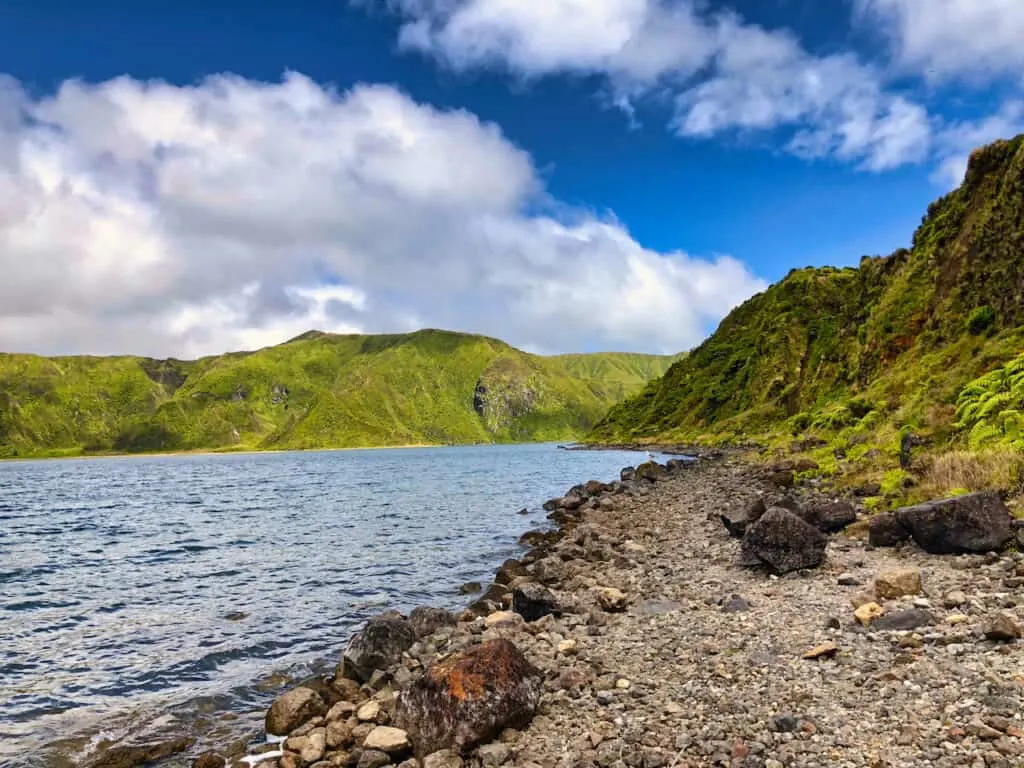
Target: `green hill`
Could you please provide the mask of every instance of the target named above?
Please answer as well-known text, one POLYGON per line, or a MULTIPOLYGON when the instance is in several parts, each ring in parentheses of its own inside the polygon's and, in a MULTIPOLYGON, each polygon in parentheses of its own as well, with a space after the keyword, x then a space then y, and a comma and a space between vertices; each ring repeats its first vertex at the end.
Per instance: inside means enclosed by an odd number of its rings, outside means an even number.
POLYGON ((881 471, 889 490, 915 485, 928 469, 900 467, 898 459, 904 435, 933 453, 1018 441, 1020 363, 1001 369, 1024 350, 1024 140, 1023 136, 974 151, 963 186, 931 205, 909 248, 885 257, 862 258, 858 268, 801 268, 732 312, 709 339, 638 394, 614 407, 587 438, 598 442, 661 441, 731 442, 754 439, 778 452, 818 446, 814 455, 825 471, 866 476, 881 471))
POLYGON ((250 353, 234 353, 192 361, 83 357, 46 358, 29 355, 0 355, 0 457, 13 457, 180 450, 293 449, 574 439, 590 428, 614 402, 636 392, 650 379, 664 372, 673 358, 624 354, 541 357, 526 354, 492 338, 428 330, 405 335, 342 336, 311 332, 286 343, 250 353))

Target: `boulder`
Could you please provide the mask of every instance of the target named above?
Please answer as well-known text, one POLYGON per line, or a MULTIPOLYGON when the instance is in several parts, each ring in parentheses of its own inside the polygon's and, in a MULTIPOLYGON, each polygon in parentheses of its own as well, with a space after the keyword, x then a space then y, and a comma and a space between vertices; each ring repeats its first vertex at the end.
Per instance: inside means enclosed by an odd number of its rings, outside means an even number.
POLYGON ((636 469, 632 466, 623 468, 620 472, 620 482, 632 482, 635 478, 636 469))
POLYGON ((528 622, 532 622, 544 617, 558 612, 557 598, 546 588, 534 582, 527 582, 514 587, 512 591, 512 610, 528 622))
POLYGON ((424 675, 398 696, 394 724, 406 731, 417 755, 422 757, 442 749, 451 749, 464 753, 476 745, 490 741, 506 728, 523 729, 532 719, 539 703, 543 676, 511 641, 498 639, 471 648, 430 667, 424 675))
POLYGON ((874 595, 880 599, 893 599, 920 594, 922 586, 920 569, 914 568, 900 568, 885 571, 879 574, 875 581, 874 588, 874 595))
POLYGON ((1013 537, 1013 517, 997 493, 988 491, 902 508, 896 512, 897 519, 921 548, 932 554, 978 553, 1001 550, 1013 537))
POLYGON ((855 507, 848 502, 841 501, 812 506, 799 513, 802 518, 811 525, 825 533, 837 533, 842 531, 857 520, 857 513, 855 507))
POLYGON ((727 512, 719 515, 720 519, 731 537, 736 538, 743 538, 747 528, 763 516, 767 509, 763 499, 759 498, 739 512, 727 512))
POLYGON ((868 543, 874 547, 894 547, 910 538, 910 533, 902 524, 895 514, 889 513, 883 513, 871 518, 869 522, 869 532, 868 543))
POLYGON ((817 567, 824 562, 827 539, 821 532, 790 511, 777 507, 769 508, 758 521, 748 528, 743 538, 742 547, 743 552, 741 563, 754 563, 766 565, 775 572, 781 574, 803 569, 817 567))
POLYGON ((453 626, 457 623, 456 618, 452 613, 442 608, 430 607, 417 607, 410 613, 409 622, 418 638, 422 638, 433 634, 445 627, 453 626))
POLYGON ((313 718, 325 714, 327 710, 327 704, 317 692, 309 688, 300 686, 287 692, 275 699, 265 717, 265 729, 268 734, 279 736, 286 735, 313 718))
POLYGON ((364 628, 351 638, 344 652, 342 663, 345 676, 364 682, 368 681, 375 670, 385 670, 400 662, 403 653, 411 647, 416 640, 416 632, 409 620, 394 618, 375 618, 368 621, 364 628))
POLYGON ((665 475, 666 471, 663 466, 654 461, 648 461, 637 467, 634 474, 636 480, 646 480, 653 482, 665 475))

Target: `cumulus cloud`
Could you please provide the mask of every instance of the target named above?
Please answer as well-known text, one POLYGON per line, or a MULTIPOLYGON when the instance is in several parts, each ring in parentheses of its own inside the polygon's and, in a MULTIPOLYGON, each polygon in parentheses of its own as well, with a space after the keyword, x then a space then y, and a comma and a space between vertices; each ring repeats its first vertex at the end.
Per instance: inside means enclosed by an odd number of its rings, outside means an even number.
POLYGON ((520 345, 553 352, 601 346, 678 352, 699 340, 715 320, 764 285, 735 260, 657 253, 639 246, 616 220, 567 209, 548 198, 530 157, 472 114, 420 105, 389 86, 361 86, 339 94, 295 73, 269 84, 220 75, 188 87, 123 78, 97 84, 69 81, 47 98, 31 98, 9 78, 0 85, 0 349, 45 352, 133 353, 190 356, 275 343, 312 327, 342 332, 400 331, 429 326, 490 333, 520 345))
POLYGON ((958 79, 984 78, 996 74, 1009 74, 1019 79, 1024 62, 1024 4, 1018 0, 856 0, 859 12, 888 35, 894 47, 899 63, 905 68, 925 74, 929 79, 953 78, 958 79))
POLYGON ((1014 100, 1005 103, 997 113, 979 120, 953 123, 945 127, 938 139, 941 160, 933 174, 933 180, 949 189, 953 189, 963 181, 971 151, 997 139, 1013 136, 1024 132, 1024 101, 1014 100))
POLYGON ((457 70, 498 65, 528 78, 553 73, 605 75, 615 103, 631 110, 633 100, 646 94, 672 94, 678 109, 674 127, 685 137, 710 137, 724 132, 788 130, 787 150, 806 157, 832 157, 857 163, 866 170, 879 171, 922 160, 931 142, 931 124, 926 110, 908 98, 886 92, 882 75, 850 54, 813 55, 787 30, 770 30, 748 23, 727 9, 709 14, 698 0, 548 0, 540 4, 508 0, 393 0, 388 4, 406 17, 399 39, 404 47, 429 54, 457 70))

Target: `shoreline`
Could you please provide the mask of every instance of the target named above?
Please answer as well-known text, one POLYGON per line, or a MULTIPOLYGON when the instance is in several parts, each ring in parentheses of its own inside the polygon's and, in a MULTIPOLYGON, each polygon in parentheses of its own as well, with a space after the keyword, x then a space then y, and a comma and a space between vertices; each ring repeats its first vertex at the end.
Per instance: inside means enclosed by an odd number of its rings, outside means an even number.
MULTIPOLYGON (((506 730, 494 744, 446 766, 649 768, 769 768, 830 765, 902 768, 928 761, 937 766, 983 765, 1008 768, 1024 758, 1022 645, 986 640, 984 626, 999 610, 1020 622, 1024 615, 1024 602, 1008 597, 1006 588, 1024 586, 1024 555, 934 556, 912 547, 894 550, 869 548, 855 533, 832 536, 824 564, 778 577, 737 565, 738 541, 731 539, 718 516, 737 514, 758 498, 811 505, 824 500, 810 487, 788 492, 774 486, 763 469, 724 458, 676 463, 634 481, 573 487, 568 497, 547 504, 554 529, 524 533, 521 541, 536 544, 500 567, 489 590, 452 624, 442 624, 409 648, 382 686, 366 685, 348 697, 379 701, 381 724, 394 716, 395 695, 415 674, 446 655, 498 638, 513 641, 544 676, 539 711, 526 728, 506 730), (915 593, 883 600, 883 611, 915 625, 876 632, 853 618, 853 605, 881 572, 895 568, 916 569, 924 585, 915 593), (508 610, 513 586, 535 582, 557 601, 558 610, 531 622, 508 610), (991 701, 977 701, 977 690, 988 690, 991 701), (566 505, 566 499, 582 492, 583 502, 566 505)), ((359 745, 321 749, 322 760, 304 761, 290 751, 258 763, 269 768, 314 765, 362 765, 359 745)), ((301 683, 331 697, 346 678, 341 668, 335 676, 301 683)), ((246 765, 236 748, 223 763, 211 754, 201 766, 246 765)), ((329 713, 312 719, 312 731, 332 727, 329 713)))

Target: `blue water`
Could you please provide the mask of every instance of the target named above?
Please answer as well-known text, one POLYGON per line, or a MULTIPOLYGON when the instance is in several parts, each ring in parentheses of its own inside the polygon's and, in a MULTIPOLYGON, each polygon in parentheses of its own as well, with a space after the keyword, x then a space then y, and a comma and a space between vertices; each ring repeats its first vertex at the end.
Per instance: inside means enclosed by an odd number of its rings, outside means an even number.
POLYGON ((498 563, 522 550, 515 543, 523 531, 546 523, 540 504, 579 481, 615 479, 622 466, 643 460, 634 453, 564 451, 550 445, 153 457, 0 463, 0 764, 13 764, 76 732, 117 737, 144 723, 163 723, 212 711, 259 712, 274 691, 267 678, 276 673, 301 674, 335 659, 355 625, 386 606, 406 610, 421 604, 463 605, 457 587, 469 580, 488 581, 498 563))

